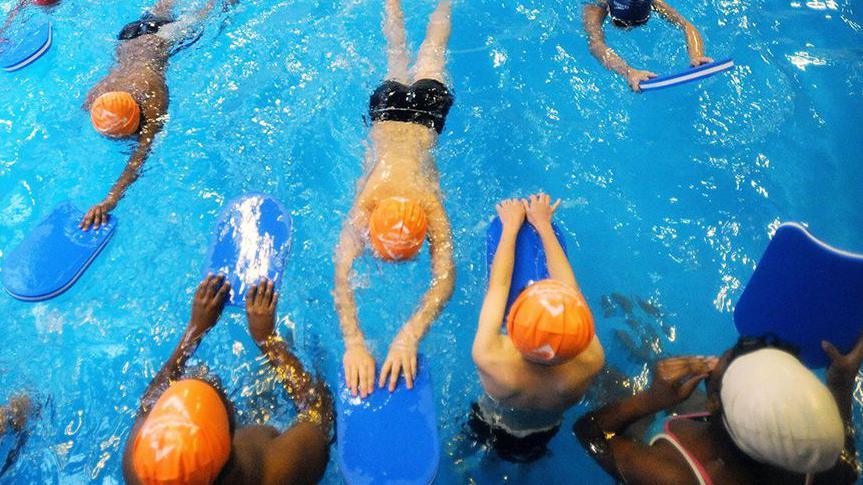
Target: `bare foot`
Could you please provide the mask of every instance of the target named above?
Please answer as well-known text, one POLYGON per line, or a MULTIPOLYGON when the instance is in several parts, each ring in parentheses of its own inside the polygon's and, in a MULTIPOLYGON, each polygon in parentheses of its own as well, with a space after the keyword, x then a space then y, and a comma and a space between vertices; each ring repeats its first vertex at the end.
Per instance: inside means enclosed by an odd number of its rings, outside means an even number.
POLYGON ((246 297, 246 307, 249 332, 256 343, 261 344, 274 333, 276 306, 279 294, 274 291, 274 286, 273 282, 263 278, 258 284, 252 286, 248 291, 246 297))

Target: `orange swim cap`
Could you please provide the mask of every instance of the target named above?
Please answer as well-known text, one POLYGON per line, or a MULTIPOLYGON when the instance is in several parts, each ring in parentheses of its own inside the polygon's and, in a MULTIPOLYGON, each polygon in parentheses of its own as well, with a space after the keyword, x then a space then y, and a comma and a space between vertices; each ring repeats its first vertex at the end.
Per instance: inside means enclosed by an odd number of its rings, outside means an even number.
POLYGON ((118 138, 128 136, 136 132, 140 123, 140 108, 129 92, 117 91, 104 93, 93 102, 90 112, 92 124, 97 131, 106 136, 118 138))
POLYGON ((585 300, 577 290, 559 281, 548 279, 533 284, 526 288, 513 303, 507 319, 507 331, 514 345, 530 361, 545 364, 558 364, 573 358, 587 348, 594 336, 594 327, 593 318, 585 300))
POLYGON ((427 218, 424 210, 416 201, 402 197, 391 197, 381 201, 371 214, 369 225, 370 242, 376 253, 381 258, 388 261, 406 260, 414 257, 419 251, 426 236, 427 224, 427 218))
POLYGON ((231 449, 231 440, 227 410, 217 391, 211 385, 196 379, 186 379, 173 383, 158 400, 136 436, 132 451, 133 468, 138 479, 146 485, 189 484, 212 484, 228 460, 231 449))

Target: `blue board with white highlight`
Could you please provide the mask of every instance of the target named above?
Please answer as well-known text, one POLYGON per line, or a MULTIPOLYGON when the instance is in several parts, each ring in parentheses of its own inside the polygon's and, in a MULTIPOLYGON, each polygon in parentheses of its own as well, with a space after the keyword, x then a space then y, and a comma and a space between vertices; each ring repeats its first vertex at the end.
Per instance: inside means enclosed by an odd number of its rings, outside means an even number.
POLYGON ((50 22, 37 18, 31 18, 30 21, 15 26, 3 34, 6 42, 0 42, 0 68, 8 72, 16 71, 25 67, 33 62, 46 53, 52 44, 53 32, 50 22))
POLYGON ((50 215, 31 231, 25 239, 7 255, 3 262, 2 273, 2 282, 7 292, 15 298, 26 301, 42 301, 58 296, 73 285, 95 259, 111 238, 117 223, 116 217, 110 216, 106 225, 86 231, 81 230, 79 225, 84 215, 69 202, 62 202, 50 215))
POLYGON ((410 485, 428 485, 434 481, 439 466, 440 450, 432 383, 426 359, 419 355, 417 375, 413 389, 407 389, 401 377, 393 394, 386 388, 376 388, 372 394, 364 399, 353 397, 345 385, 343 370, 341 374, 337 406, 337 436, 338 460, 341 472, 347 485, 397 484, 410 485))
POLYGON ((243 306, 246 293, 251 285, 257 283, 263 276, 273 281, 276 291, 281 283, 284 264, 289 250, 292 232, 292 223, 290 215, 280 203, 271 197, 260 194, 250 194, 238 198, 228 203, 219 216, 210 250, 205 262, 204 273, 223 274, 231 285, 231 293, 227 304, 234 306, 243 306))
MULTIPOLYGON (((519 231, 516 241, 515 257, 511 284, 506 309, 507 313, 512 304, 524 288, 537 281, 549 278, 546 257, 539 234, 532 225, 525 221, 519 231)), ((487 230, 486 245, 486 262, 489 275, 502 232, 502 225, 499 218, 495 217, 487 230)), ((566 242, 558 226, 553 223, 552 227, 565 253, 566 253, 566 242)))
POLYGON ((733 60, 730 58, 690 68, 682 72, 670 75, 661 76, 640 82, 639 86, 642 91, 651 91, 674 86, 700 80, 731 69, 735 66, 733 60))
POLYGON ((850 351, 863 330, 863 255, 846 252, 829 246, 815 238, 803 227, 794 223, 786 223, 779 227, 761 259, 734 310, 735 323, 740 335, 756 337, 771 333, 801 349, 800 357, 806 365, 815 369, 829 365, 829 359, 820 346, 823 339, 832 342, 842 353, 850 351))

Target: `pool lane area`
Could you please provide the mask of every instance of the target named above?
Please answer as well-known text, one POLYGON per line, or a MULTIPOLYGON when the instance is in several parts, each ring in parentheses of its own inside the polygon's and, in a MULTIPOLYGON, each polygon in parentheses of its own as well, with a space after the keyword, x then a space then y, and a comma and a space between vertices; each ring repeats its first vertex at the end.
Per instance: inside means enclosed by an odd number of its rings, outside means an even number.
MULTIPOLYGON (((731 314, 765 248, 781 222, 800 221, 818 238, 847 251, 863 252, 863 15, 852 1, 713 0, 672 3, 701 30, 709 56, 734 59, 734 69, 696 83, 638 94, 591 56, 582 24, 582 2, 469 0, 454 2, 447 68, 455 101, 434 154, 453 234, 456 285, 453 296, 422 342, 432 382, 441 454, 435 483, 614 483, 585 452, 570 430, 576 418, 610 398, 643 389, 657 360, 674 355, 712 355, 730 347, 738 339, 731 314), (579 405, 569 410, 547 456, 528 465, 505 462, 474 441, 465 430, 471 405, 483 393, 470 353, 487 281, 486 235, 497 201, 541 191, 564 200, 554 217, 567 241, 568 258, 593 314, 609 367, 579 405)), ((110 241, 73 287, 53 300, 31 303, 0 294, 5 343, 0 351, 0 402, 25 389, 42 408, 16 461, 0 478, 0 483, 122 483, 121 456, 145 389, 182 335, 220 213, 229 201, 248 193, 270 194, 291 214, 293 236, 282 276, 277 327, 309 370, 321 374, 337 394, 344 348, 333 300, 334 254, 342 224, 353 202, 368 143, 368 102, 386 72, 381 0, 240 0, 231 10, 210 16, 198 41, 170 58, 166 73, 170 96, 167 120, 138 179, 113 212, 118 222, 110 241)), ((50 11, 54 41, 45 55, 19 72, 0 72, 0 262, 61 202, 69 200, 81 211, 100 201, 122 171, 134 144, 100 137, 82 107, 89 89, 113 66, 117 32, 151 4, 145 1, 64 0, 50 11)), ((289 400, 249 336, 243 311, 229 308, 189 362, 219 374, 241 424, 268 423, 282 430, 296 417, 289 400)), ((389 266, 367 254, 355 264, 355 285, 363 331, 378 362, 428 286, 430 253, 424 248, 416 260, 389 266)), ((652 22, 630 32, 607 28, 607 43, 641 66, 662 74, 680 71, 688 62, 683 35, 665 22, 652 22)), ((435 0, 403 0, 409 45, 416 52, 435 0)), ((323 483, 342 483, 335 443, 323 483)), ((863 430, 863 392, 854 391, 854 429, 863 430)), ((0 0, 0 19, 17 1, 0 0)), ((178 4, 186 12, 204 4, 189 0, 178 4)))

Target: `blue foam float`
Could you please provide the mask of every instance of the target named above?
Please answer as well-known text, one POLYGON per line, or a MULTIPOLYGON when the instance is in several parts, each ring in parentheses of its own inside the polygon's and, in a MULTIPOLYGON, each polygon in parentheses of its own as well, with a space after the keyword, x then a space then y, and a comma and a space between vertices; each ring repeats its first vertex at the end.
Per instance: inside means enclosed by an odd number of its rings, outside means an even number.
POLYGON ((289 251, 292 232, 292 221, 289 213, 279 202, 268 196, 260 194, 248 194, 233 200, 220 213, 211 245, 204 267, 204 273, 223 274, 231 285, 231 294, 227 304, 240 307, 244 304, 245 296, 249 287, 265 277, 273 281, 275 290, 280 287, 285 260, 289 251))
POLYGON ((770 333, 799 348, 801 360, 809 367, 818 368, 827 366, 830 360, 821 347, 821 340, 828 340, 844 353, 850 351, 863 330, 863 255, 846 252, 832 247, 813 237, 805 228, 795 223, 786 223, 779 227, 764 253, 734 310, 734 321, 741 336, 755 337, 770 333))
MULTIPOLYGON (((534 282, 549 278, 546 257, 539 234, 532 225, 525 221, 517 234, 514 265, 510 290, 507 301, 506 314, 510 307, 522 290, 534 282)), ((487 229, 486 242, 486 253, 487 275, 490 275, 491 266, 502 234, 502 223, 496 216, 487 229)), ((552 223, 553 230, 565 253, 567 251, 565 238, 557 225, 552 223)))
POLYGON ((639 82, 639 86, 642 91, 650 91, 679 85, 700 80, 731 69, 735 66, 731 58, 722 60, 689 68, 679 73, 662 76, 639 82))
POLYGON ((31 231, 27 236, 3 261, 2 274, 3 285, 7 292, 17 299, 25 301, 41 301, 56 297, 71 287, 81 276, 107 244, 114 232, 118 219, 113 215, 109 217, 107 224, 95 229, 83 231, 78 227, 84 215, 68 201, 62 203, 31 231))
POLYGON ((338 460, 341 472, 348 485, 394 484, 413 485, 428 485, 434 481, 439 466, 440 450, 432 383, 426 359, 420 354, 418 361, 418 370, 413 389, 407 389, 401 377, 395 391, 391 393, 386 389, 377 389, 364 399, 351 396, 350 390, 345 387, 344 370, 340 376, 340 388, 337 405, 337 424, 338 460))
POLYGON ((51 23, 46 20, 31 18, 28 22, 17 26, 4 34, 6 42, 0 43, 0 68, 8 72, 16 71, 23 68, 32 63, 47 52, 53 41, 53 31, 51 23))

